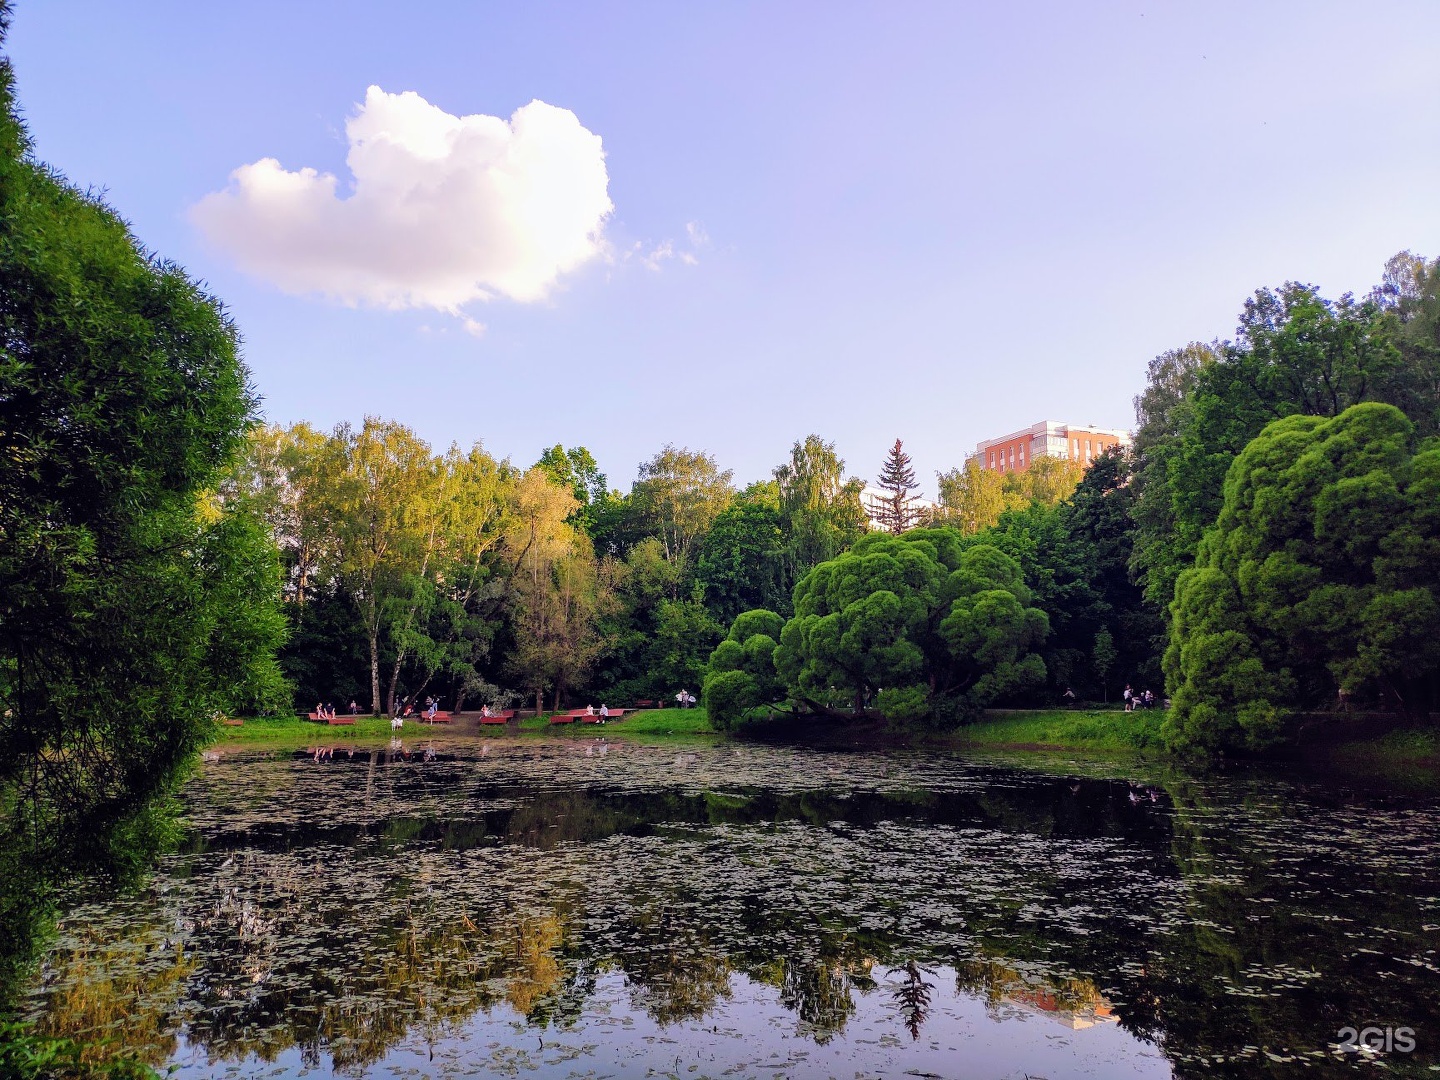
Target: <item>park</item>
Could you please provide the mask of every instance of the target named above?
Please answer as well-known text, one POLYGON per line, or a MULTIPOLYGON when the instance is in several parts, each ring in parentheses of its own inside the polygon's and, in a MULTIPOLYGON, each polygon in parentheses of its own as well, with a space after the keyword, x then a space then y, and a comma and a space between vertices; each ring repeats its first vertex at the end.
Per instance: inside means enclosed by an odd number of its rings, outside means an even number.
MULTIPOLYGON (((931 359, 927 389, 893 356, 848 373, 833 359, 676 360, 668 344, 626 361, 637 319, 604 311, 737 254, 692 221, 671 241, 629 241, 617 212, 627 146, 533 95, 509 118, 462 114, 372 84, 339 134, 353 181, 267 156, 200 184, 171 227, 205 238, 178 263, 119 197, 47 158, 45 47, 54 14, 0 0, 0 1075, 21 1080, 238 1076, 1137 1077, 1431 1075, 1440 1053, 1440 234, 1423 222, 1366 267, 1363 291, 1275 279, 1271 253, 1230 254, 1247 284, 1216 277, 1224 317, 1163 309, 1165 346, 1072 377, 1039 361, 1022 393, 1120 399, 1128 428, 1043 422, 979 443, 930 410, 943 385, 977 434, 1031 422, 1042 406, 1000 401, 978 362, 931 359), (558 337, 572 320, 598 345, 575 369, 558 337)), ((724 305, 748 294, 718 272, 707 286, 644 301, 653 333, 684 317, 699 357, 724 305)), ((821 295, 819 263, 797 277, 795 303, 821 295)))

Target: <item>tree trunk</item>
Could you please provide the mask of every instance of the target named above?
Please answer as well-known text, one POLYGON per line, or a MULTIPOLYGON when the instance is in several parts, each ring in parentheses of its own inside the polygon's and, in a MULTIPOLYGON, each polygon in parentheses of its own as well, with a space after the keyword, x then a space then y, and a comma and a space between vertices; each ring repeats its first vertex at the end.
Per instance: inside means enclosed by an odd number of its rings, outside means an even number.
POLYGON ((543 713, 543 687, 537 684, 535 697, 536 707, 536 714, 537 718, 543 713))
POLYGON ((381 704, 379 666, 378 637, 378 628, 372 628, 369 637, 372 701, 372 714, 378 717, 381 713, 381 704))
POLYGON ((390 710, 393 713, 394 704, 395 703, 402 658, 402 654, 397 653, 396 661, 392 669, 389 681, 388 699, 390 710))

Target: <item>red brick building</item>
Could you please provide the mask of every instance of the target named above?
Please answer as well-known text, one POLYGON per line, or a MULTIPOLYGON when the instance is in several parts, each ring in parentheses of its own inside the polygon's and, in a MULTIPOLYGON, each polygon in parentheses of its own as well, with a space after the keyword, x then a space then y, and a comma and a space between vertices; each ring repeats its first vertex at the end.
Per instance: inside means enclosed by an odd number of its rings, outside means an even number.
POLYGON ((1052 421, 1043 421, 1025 429, 978 443, 976 453, 970 456, 978 460, 980 467, 1003 472, 1023 472, 1037 458, 1046 456, 1075 461, 1087 465, 1107 448, 1118 445, 1128 446, 1131 440, 1128 432, 1052 421))

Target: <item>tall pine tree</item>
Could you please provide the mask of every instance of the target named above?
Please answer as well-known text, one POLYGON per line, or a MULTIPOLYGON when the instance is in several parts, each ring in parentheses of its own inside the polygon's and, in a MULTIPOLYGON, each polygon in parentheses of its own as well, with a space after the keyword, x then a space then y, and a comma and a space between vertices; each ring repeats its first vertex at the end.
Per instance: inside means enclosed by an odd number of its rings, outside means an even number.
POLYGON ((924 513, 922 508, 914 505, 916 497, 909 494, 916 487, 916 479, 910 456, 903 451, 902 441, 898 437, 884 464, 876 485, 887 494, 874 507, 874 515, 881 528, 897 536, 923 523, 924 513))

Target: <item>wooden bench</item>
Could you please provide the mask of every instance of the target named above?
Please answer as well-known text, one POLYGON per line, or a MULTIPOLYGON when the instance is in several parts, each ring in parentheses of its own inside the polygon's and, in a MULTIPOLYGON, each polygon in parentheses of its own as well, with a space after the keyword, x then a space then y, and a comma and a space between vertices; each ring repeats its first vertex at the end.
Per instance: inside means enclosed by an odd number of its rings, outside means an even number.
POLYGON ((508 723, 515 715, 515 710, 507 710, 487 716, 483 714, 479 716, 479 723, 483 725, 496 725, 508 723))
POLYGON ((450 712, 442 710, 437 710, 433 717, 424 712, 418 714, 418 719, 424 722, 431 723, 450 723, 453 718, 450 712))
POLYGON ((351 725, 355 725, 355 717, 351 715, 338 714, 333 717, 323 717, 317 712, 307 713, 309 720, 318 722, 323 721, 332 726, 351 725))
POLYGON ((657 702, 650 699, 641 699, 636 702, 636 709, 649 709, 657 707, 657 702))
POLYGON ((551 717, 549 723, 553 725, 558 724, 567 724, 574 723, 579 715, 583 715, 583 710, 579 713, 573 712, 561 714, 556 714, 551 717))
POLYGON ((233 726, 238 727, 243 725, 243 720, 238 718, 227 718, 222 721, 224 726, 233 726))
POLYGON ((626 712, 624 709, 609 709, 608 714, 603 716, 598 713, 592 714, 582 714, 576 718, 583 722, 599 724, 623 718, 626 712))

